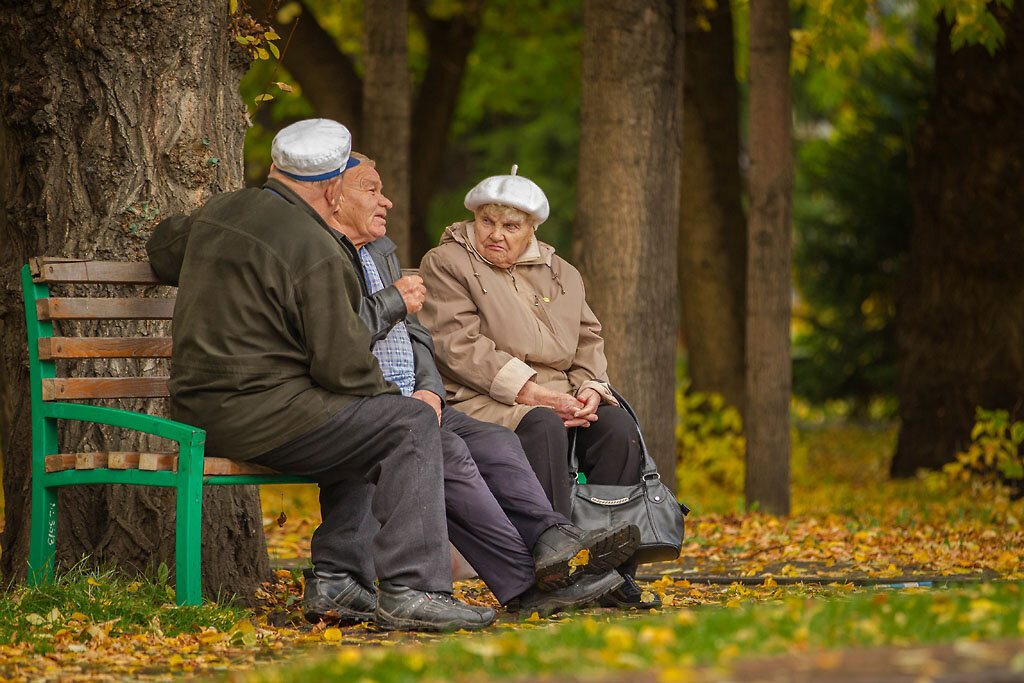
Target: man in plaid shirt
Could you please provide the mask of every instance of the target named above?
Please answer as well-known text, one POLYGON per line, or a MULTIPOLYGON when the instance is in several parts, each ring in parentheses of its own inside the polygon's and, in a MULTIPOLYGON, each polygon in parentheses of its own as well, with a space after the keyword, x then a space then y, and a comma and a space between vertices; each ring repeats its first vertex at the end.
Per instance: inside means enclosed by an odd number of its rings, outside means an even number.
MULTIPOLYGON (((631 556, 640 540, 636 526, 625 524, 604 530, 584 531, 553 510, 513 431, 477 420, 444 405, 444 385, 433 359, 433 341, 414 315, 422 306, 426 291, 418 275, 402 277, 394 243, 386 237, 386 212, 393 205, 384 195, 374 161, 353 152, 360 163, 345 174, 339 210, 328 224, 344 236, 365 286, 360 316, 372 333, 373 351, 385 378, 396 383, 404 395, 429 403, 438 416, 444 459, 445 496, 449 538, 508 610, 547 614, 592 602, 618 587, 622 580, 613 569, 631 556), (581 572, 569 562, 583 549, 589 550, 589 563, 581 572)), ((307 584, 306 604, 319 598, 329 609, 329 601, 322 595, 311 595, 307 584)), ((352 535, 355 541, 369 530, 361 529, 352 535)), ((329 577, 321 578, 329 586, 329 577)))

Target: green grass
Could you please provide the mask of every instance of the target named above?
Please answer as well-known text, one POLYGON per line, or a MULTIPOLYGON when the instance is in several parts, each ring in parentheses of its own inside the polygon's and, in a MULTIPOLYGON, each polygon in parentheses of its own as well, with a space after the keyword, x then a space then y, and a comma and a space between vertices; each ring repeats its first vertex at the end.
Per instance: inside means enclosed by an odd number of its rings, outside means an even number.
POLYGON ((66 629, 82 642, 101 637, 140 633, 161 633, 170 636, 211 626, 223 630, 251 615, 250 611, 235 606, 229 601, 182 607, 175 606, 175 594, 165 565, 161 565, 155 576, 132 578, 113 568, 87 569, 80 563, 51 582, 33 586, 19 586, 0 593, 0 645, 27 645, 38 653, 49 652, 56 633, 66 629))
POLYGON ((846 594, 839 588, 830 601, 788 596, 779 601, 732 608, 711 607, 633 619, 580 617, 558 625, 527 623, 511 629, 443 641, 428 645, 376 648, 341 646, 336 653, 314 661, 290 662, 276 669, 257 671, 250 680, 276 681, 337 680, 373 680, 379 683, 415 680, 427 673, 431 679, 548 675, 569 672, 584 678, 598 672, 664 669, 724 663, 734 658, 797 651, 857 646, 906 645, 978 638, 1020 637, 1024 626, 1024 583, 982 585, 950 591, 895 592, 883 589, 866 593, 846 594))

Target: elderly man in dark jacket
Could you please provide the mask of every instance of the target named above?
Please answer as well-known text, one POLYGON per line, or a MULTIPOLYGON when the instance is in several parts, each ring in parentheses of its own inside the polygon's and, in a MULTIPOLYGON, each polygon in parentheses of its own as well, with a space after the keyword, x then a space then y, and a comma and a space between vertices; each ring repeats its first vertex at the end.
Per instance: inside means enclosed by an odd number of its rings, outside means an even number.
POLYGON ((272 175, 264 186, 218 195, 190 215, 171 217, 158 225, 146 246, 154 269, 163 280, 179 286, 174 315, 174 342, 170 386, 174 417, 207 430, 207 453, 267 465, 284 472, 310 476, 319 483, 323 522, 312 537, 312 559, 323 590, 330 592, 337 618, 356 621, 374 619, 379 628, 440 630, 484 628, 495 619, 495 611, 462 603, 453 599, 444 505, 441 442, 435 414, 426 404, 402 396, 395 385, 385 380, 370 349, 370 335, 358 315, 361 299, 359 277, 339 236, 326 222, 340 203, 342 173, 353 164, 349 131, 336 122, 316 118, 287 126, 274 138, 272 175), (376 485, 371 499, 358 511, 349 506, 352 491, 363 491, 366 481, 376 485), (374 532, 352 543, 353 530, 367 529, 372 515, 374 532), (372 589, 375 576, 379 578, 377 596, 372 589))
POLYGON ((394 243, 386 237, 386 214, 391 205, 384 193, 372 159, 353 153, 361 164, 346 176, 338 211, 328 223, 342 234, 362 283, 364 297, 360 314, 369 329, 384 376, 397 384, 404 394, 428 404, 436 411, 441 428, 449 538, 486 582, 500 602, 513 609, 545 614, 594 601, 622 583, 612 569, 625 560, 637 546, 638 532, 635 526, 624 524, 605 530, 584 532, 552 509, 513 432, 500 426, 475 420, 443 404, 444 384, 434 363, 432 338, 415 317, 426 293, 418 275, 402 277, 394 243), (589 556, 574 578, 573 560, 580 549, 586 549, 589 556))

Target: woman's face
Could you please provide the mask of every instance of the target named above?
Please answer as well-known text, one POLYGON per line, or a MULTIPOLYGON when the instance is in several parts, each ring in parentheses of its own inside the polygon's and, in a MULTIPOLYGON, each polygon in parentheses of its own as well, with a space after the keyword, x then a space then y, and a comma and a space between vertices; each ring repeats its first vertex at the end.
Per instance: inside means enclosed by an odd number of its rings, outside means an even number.
POLYGON ((522 213, 514 209, 492 205, 484 205, 475 212, 475 246, 478 252, 497 267, 507 268, 513 265, 529 244, 533 235, 533 227, 527 220, 522 213))

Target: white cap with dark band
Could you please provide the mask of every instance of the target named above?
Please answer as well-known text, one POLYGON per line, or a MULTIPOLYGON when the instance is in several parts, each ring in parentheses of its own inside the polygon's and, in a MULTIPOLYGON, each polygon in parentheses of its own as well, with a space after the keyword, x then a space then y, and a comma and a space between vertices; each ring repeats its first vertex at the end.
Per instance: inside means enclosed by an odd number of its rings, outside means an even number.
POLYGON ((286 176, 300 181, 311 182, 329 179, 358 164, 358 160, 351 158, 351 134, 344 125, 329 119, 307 119, 287 126, 279 131, 273 140, 271 154, 276 169, 286 176))

